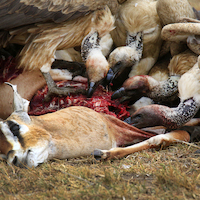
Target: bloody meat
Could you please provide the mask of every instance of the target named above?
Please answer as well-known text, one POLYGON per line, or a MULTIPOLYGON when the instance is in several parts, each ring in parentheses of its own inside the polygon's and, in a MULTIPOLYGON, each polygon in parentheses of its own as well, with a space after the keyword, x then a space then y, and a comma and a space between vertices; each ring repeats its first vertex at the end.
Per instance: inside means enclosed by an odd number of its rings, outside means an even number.
MULTIPOLYGON (((131 114, 127 111, 128 107, 126 104, 121 104, 119 100, 111 100, 111 96, 113 92, 105 90, 102 86, 98 86, 92 97, 93 98, 88 98, 84 95, 80 94, 72 94, 68 96, 60 97, 52 97, 52 100, 49 102, 44 102, 43 100, 48 90, 47 86, 38 91, 31 100, 30 104, 30 108, 29 115, 40 115, 52 112, 71 106, 84 106, 92 109, 98 112, 105 113, 116 117, 122 120, 126 119, 131 114)), ((17 76, 22 72, 16 69, 16 61, 13 57, 9 57, 5 59, 0 59, 1 73, 0 79, 1 83, 11 80, 17 76)), ((75 81, 60 81, 56 83, 59 87, 65 86, 80 87, 87 89, 87 83, 83 83, 75 81)))

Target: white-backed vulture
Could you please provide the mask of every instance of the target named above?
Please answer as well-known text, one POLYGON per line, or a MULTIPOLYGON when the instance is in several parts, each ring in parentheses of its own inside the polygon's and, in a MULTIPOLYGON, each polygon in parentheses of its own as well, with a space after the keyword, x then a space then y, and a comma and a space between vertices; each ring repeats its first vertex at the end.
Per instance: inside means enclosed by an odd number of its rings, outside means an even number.
POLYGON ((114 76, 117 72, 118 73, 126 68, 133 68, 129 76, 147 74, 151 68, 155 63, 158 57, 160 49, 162 42, 160 34, 161 28, 160 20, 157 14, 156 7, 156 1, 150 0, 128 0, 121 5, 117 14, 116 15, 115 25, 116 27, 111 33, 114 43, 117 48, 111 53, 108 60, 111 68, 114 72, 114 76), (139 45, 133 45, 131 44, 138 33, 142 34, 140 37, 136 38, 136 42, 143 48, 134 48, 139 45))
MULTIPOLYGON (((15 43, 24 45, 24 46, 19 55, 19 60, 18 67, 27 70, 33 70, 37 68, 41 70, 47 81, 49 88, 52 80, 47 74, 48 73, 55 58, 55 50, 66 49, 71 47, 80 46, 83 39, 90 33, 90 37, 93 38, 92 33, 98 33, 99 39, 94 41, 90 40, 89 41, 95 44, 92 46, 88 47, 88 52, 92 47, 99 50, 92 55, 93 62, 88 65, 86 69, 94 68, 95 74, 89 75, 89 77, 95 76, 95 81, 98 81, 104 77, 108 70, 108 64, 105 58, 102 54, 98 43, 100 38, 111 31, 113 28, 114 18, 111 13, 110 8, 114 14, 118 6, 118 2, 116 0, 104 1, 88 1, 52 0, 43 1, 33 0, 9 0, 0 2, 0 45, 5 47, 9 43, 15 43), (98 70, 102 71, 100 74, 98 70)), ((73 89, 59 90, 55 86, 53 93, 57 91, 59 94, 68 94, 68 92, 73 92, 73 89)), ((88 57, 84 59, 88 61, 88 57)))
POLYGON ((139 128, 151 126, 164 126, 168 129, 176 129, 182 126, 186 123, 191 119, 192 119, 199 109, 200 107, 200 55, 198 61, 189 71, 182 75, 178 83, 178 87, 180 100, 180 104, 175 108, 170 108, 166 106, 153 104, 155 105, 145 106, 136 111, 131 117, 131 124, 139 128))

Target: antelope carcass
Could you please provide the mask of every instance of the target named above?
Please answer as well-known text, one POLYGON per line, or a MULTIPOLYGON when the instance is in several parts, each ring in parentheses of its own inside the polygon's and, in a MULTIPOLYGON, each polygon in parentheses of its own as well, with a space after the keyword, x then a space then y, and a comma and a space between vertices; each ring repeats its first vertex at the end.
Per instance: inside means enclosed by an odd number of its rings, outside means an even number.
POLYGON ((14 112, 4 121, 0 121, 0 127, 1 131, 0 136, 0 152, 2 157, 6 158, 9 163, 19 166, 27 165, 30 167, 34 166, 35 167, 44 162, 54 158, 63 159, 91 155, 92 152, 96 158, 110 158, 121 157, 128 154, 145 149, 158 146, 162 143, 168 145, 178 139, 179 140, 189 141, 190 137, 189 133, 183 130, 174 131, 167 134, 156 135, 155 133, 142 131, 112 116, 100 113, 88 108, 80 106, 74 106, 66 108, 56 112, 39 116, 29 116, 27 113, 29 102, 20 96, 17 91, 17 86, 6 83, 13 87, 14 93, 14 112), (132 146, 124 148, 118 148, 118 147, 132 144, 139 143, 132 146), (103 151, 95 149, 105 149, 103 151))
POLYGON ((26 165, 35 167, 39 164, 54 158, 62 159, 90 155, 96 148, 107 149, 123 145, 131 144, 137 142, 147 139, 154 135, 154 134, 143 131, 129 125, 114 117, 98 113, 97 112, 85 107, 77 106, 70 107, 53 113, 39 116, 28 116, 27 111, 29 102, 21 97, 17 92, 17 86, 9 84, 14 89, 14 112, 4 121, 0 121, 0 127, 1 131, 0 136, 0 149, 2 156, 7 158, 8 163, 12 163, 18 166, 26 165))

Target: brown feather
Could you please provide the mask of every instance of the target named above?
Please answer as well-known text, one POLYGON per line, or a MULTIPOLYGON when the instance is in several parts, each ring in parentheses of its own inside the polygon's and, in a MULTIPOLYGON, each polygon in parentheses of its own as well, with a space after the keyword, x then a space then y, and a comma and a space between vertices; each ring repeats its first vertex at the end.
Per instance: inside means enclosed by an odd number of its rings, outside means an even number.
MULTIPOLYGON (((97 31, 101 37, 108 33, 113 29, 114 19, 108 7, 106 7, 92 13, 74 20, 67 21, 60 23, 49 22, 47 23, 39 23, 22 27, 17 28, 10 30, 10 34, 12 37, 11 43, 25 44, 19 56, 19 67, 21 67, 25 70, 32 70, 36 68, 40 68, 44 65, 48 65, 49 69, 54 59, 54 55, 56 50, 65 49, 81 45, 83 38, 93 29, 97 31)), ((93 8, 95 3, 93 3, 91 8, 93 8)))
POLYGON ((174 56, 173 57, 170 62, 168 66, 169 72, 170 70, 170 75, 182 75, 194 66, 194 65, 197 61, 198 55, 194 53, 190 50, 189 50, 184 51, 184 52, 174 56))

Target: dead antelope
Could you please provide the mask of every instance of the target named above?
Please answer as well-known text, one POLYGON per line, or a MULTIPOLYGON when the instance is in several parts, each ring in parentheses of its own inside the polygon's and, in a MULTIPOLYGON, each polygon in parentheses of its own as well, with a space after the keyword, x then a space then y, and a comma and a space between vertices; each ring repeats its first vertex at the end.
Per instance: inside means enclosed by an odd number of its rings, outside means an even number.
POLYGON ((17 87, 8 83, 14 89, 14 112, 4 121, 0 122, 1 135, 0 136, 0 150, 2 155, 7 158, 8 163, 11 163, 20 166, 26 165, 35 167, 39 164, 54 158, 62 159, 90 155, 96 148, 107 149, 123 145, 135 143, 151 137, 153 134, 140 130, 125 123, 111 116, 98 113, 89 108, 78 106, 71 107, 49 114, 38 116, 30 116, 27 114, 28 106, 28 101, 22 98, 17 92, 17 87))
POLYGON ((63 159, 89 155, 94 154, 96 158, 110 158, 121 157, 128 154, 145 149, 158 146, 162 144, 168 145, 178 139, 179 140, 189 141, 190 137, 188 132, 181 130, 175 131, 165 134, 158 135, 138 129, 112 116, 102 114, 85 107, 77 106, 66 108, 56 112, 39 116, 29 116, 27 113, 29 102, 20 96, 17 91, 17 86, 6 83, 13 87, 14 95, 14 112, 4 121, 0 121, 0 127, 1 131, 0 136, 0 150, 2 157, 6 158, 8 163, 16 165, 21 167, 27 165, 30 167, 34 166, 35 167, 42 163, 54 158, 63 159), (117 147, 136 143, 141 142, 132 146, 124 148, 117 148, 117 147), (111 149, 111 151, 99 151, 94 149, 111 149))

